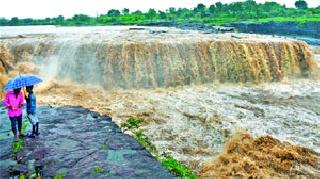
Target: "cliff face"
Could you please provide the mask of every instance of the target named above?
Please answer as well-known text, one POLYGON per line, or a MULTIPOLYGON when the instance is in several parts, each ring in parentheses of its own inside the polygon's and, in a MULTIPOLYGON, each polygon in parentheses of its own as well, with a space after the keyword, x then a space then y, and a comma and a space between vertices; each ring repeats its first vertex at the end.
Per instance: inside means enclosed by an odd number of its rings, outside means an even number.
POLYGON ((78 83, 95 84, 102 85, 105 89, 120 88, 128 89, 135 88, 144 88, 167 87, 194 84, 200 84, 214 81, 227 82, 251 82, 255 83, 279 81, 285 77, 308 77, 316 74, 316 64, 312 53, 307 44, 301 41, 278 39, 263 39, 267 37, 246 36, 242 37, 217 35, 186 35, 180 34, 175 36, 167 34, 150 36, 141 34, 126 34, 114 39, 108 37, 104 39, 99 36, 92 35, 89 39, 74 37, 65 39, 63 38, 45 37, 34 39, 18 39, 5 41, 6 46, 10 51, 14 63, 26 62, 34 62, 40 68, 40 72, 61 79, 69 79, 78 83))

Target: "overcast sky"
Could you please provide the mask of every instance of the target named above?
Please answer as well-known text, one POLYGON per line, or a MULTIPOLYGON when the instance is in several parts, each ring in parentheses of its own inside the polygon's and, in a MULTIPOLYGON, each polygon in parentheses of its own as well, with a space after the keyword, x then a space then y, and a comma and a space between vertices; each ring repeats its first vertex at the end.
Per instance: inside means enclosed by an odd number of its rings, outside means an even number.
MULTIPOLYGON (((150 8, 154 8, 158 10, 164 10, 170 7, 182 7, 191 8, 196 6, 197 4, 202 3, 208 6, 220 0, 1 0, 0 1, 0 17, 11 18, 11 17, 26 18, 28 17, 35 18, 56 17, 60 14, 68 18, 72 16, 77 13, 81 13, 86 14, 92 16, 96 16, 97 13, 101 14, 105 14, 109 9, 118 9, 129 8, 131 11, 138 10, 146 11, 150 8)), ((295 0, 273 0, 279 3, 284 4, 288 7, 294 7, 295 0)), ((316 7, 320 5, 320 0, 306 0, 310 7, 316 7)), ((240 0, 221 0, 219 1, 225 3, 235 2, 240 0)), ((264 2, 269 0, 255 0, 260 3, 264 2)))

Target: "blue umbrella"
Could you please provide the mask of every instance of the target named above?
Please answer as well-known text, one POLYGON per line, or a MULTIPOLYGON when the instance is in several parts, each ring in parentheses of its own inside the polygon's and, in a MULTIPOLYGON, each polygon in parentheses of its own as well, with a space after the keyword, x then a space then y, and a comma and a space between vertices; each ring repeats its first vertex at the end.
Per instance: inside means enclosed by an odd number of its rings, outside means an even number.
POLYGON ((30 75, 21 75, 23 76, 19 76, 12 79, 4 86, 3 90, 11 90, 24 87, 38 84, 42 82, 43 80, 36 76, 30 75))

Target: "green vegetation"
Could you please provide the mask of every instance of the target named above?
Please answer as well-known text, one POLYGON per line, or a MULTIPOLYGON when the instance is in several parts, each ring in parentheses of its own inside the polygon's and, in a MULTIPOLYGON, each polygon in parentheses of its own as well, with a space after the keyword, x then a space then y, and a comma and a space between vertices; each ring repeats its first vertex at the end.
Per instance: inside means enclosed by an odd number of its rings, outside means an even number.
MULTIPOLYGON (((24 139, 20 139, 18 142, 14 142, 12 145, 13 150, 11 155, 14 157, 21 151, 22 151, 23 147, 23 143, 24 139)), ((25 133, 26 131, 27 126, 30 124, 29 120, 27 119, 25 119, 22 125, 22 133, 25 133)))
POLYGON ((101 146, 103 150, 106 150, 107 149, 107 145, 106 144, 102 144, 102 146, 101 146))
POLYGON ((101 169, 102 171, 101 167, 97 166, 92 170, 94 174, 95 172, 96 174, 101 173, 101 169))
POLYGON ((134 136, 139 143, 140 144, 145 147, 148 151, 154 155, 158 154, 157 153, 155 146, 151 143, 147 136, 146 137, 142 130, 137 130, 139 131, 134 132, 134 136))
POLYGON ((133 131, 134 137, 138 142, 148 150, 151 154, 157 158, 165 168, 175 175, 180 177, 187 178, 198 178, 191 170, 186 167, 185 167, 178 161, 171 156, 167 154, 159 154, 156 150, 155 146, 151 142, 149 138, 143 133, 143 131, 138 129, 143 121, 143 120, 140 119, 135 117, 130 117, 128 120, 120 125, 123 128, 127 128, 133 131))
POLYGON ((307 2, 303 0, 299 0, 295 2, 295 6, 299 9, 307 9, 308 7, 307 3, 305 3, 307 2))
POLYGON ((188 178, 196 178, 198 177, 187 168, 181 165, 177 160, 170 156, 165 156, 160 160, 162 164, 162 165, 177 176, 180 176, 188 178))
POLYGON ((66 176, 63 174, 58 174, 53 177, 55 179, 62 179, 66 176))
POLYGON ((121 124, 120 127, 122 128, 126 128, 130 129, 137 128, 140 126, 143 121, 142 120, 138 118, 130 117, 126 122, 121 124))
POLYGON ((316 8, 308 8, 308 4, 303 0, 298 0, 295 4, 296 8, 288 8, 275 2, 258 3, 253 0, 248 0, 243 2, 235 2, 228 4, 226 4, 219 2, 213 4, 208 7, 202 4, 198 4, 195 8, 190 9, 184 8, 176 8, 172 7, 164 11, 158 11, 154 9, 150 9, 146 12, 137 11, 131 12, 127 7, 122 10, 112 9, 103 14, 97 15, 97 17, 90 17, 84 14, 75 14, 72 18, 66 19, 62 14, 55 18, 35 19, 28 18, 24 19, 21 19, 14 17, 10 19, 0 18, 0 26, 21 25, 60 25, 64 26, 93 25, 128 25, 152 23, 194 23, 208 25, 219 25, 225 23, 241 21, 250 21, 265 22, 269 21, 292 22, 320 22, 320 5, 316 8))
MULTIPOLYGON (((12 151, 11 156, 15 158, 19 152, 23 150, 23 143, 24 139, 21 139, 17 142, 13 142, 12 145, 12 151)), ((30 124, 29 120, 26 118, 23 123, 22 126, 22 133, 25 133, 26 131, 27 126, 30 124)), ((21 179, 25 179, 25 176, 22 174, 17 178, 21 179)))
POLYGON ((22 145, 23 140, 18 141, 20 142, 14 142, 12 145, 13 149, 12 154, 13 156, 17 156, 15 155, 23 149, 23 143, 22 145))

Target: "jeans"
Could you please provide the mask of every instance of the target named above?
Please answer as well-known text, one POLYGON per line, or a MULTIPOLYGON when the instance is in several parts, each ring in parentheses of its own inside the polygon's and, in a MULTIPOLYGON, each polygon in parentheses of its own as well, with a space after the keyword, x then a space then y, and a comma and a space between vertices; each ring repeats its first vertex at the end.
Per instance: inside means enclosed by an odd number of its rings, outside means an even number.
POLYGON ((9 118, 11 122, 11 126, 13 134, 15 135, 17 134, 17 130, 16 128, 18 124, 18 130, 21 135, 22 123, 22 115, 19 116, 15 117, 9 117, 9 118))

